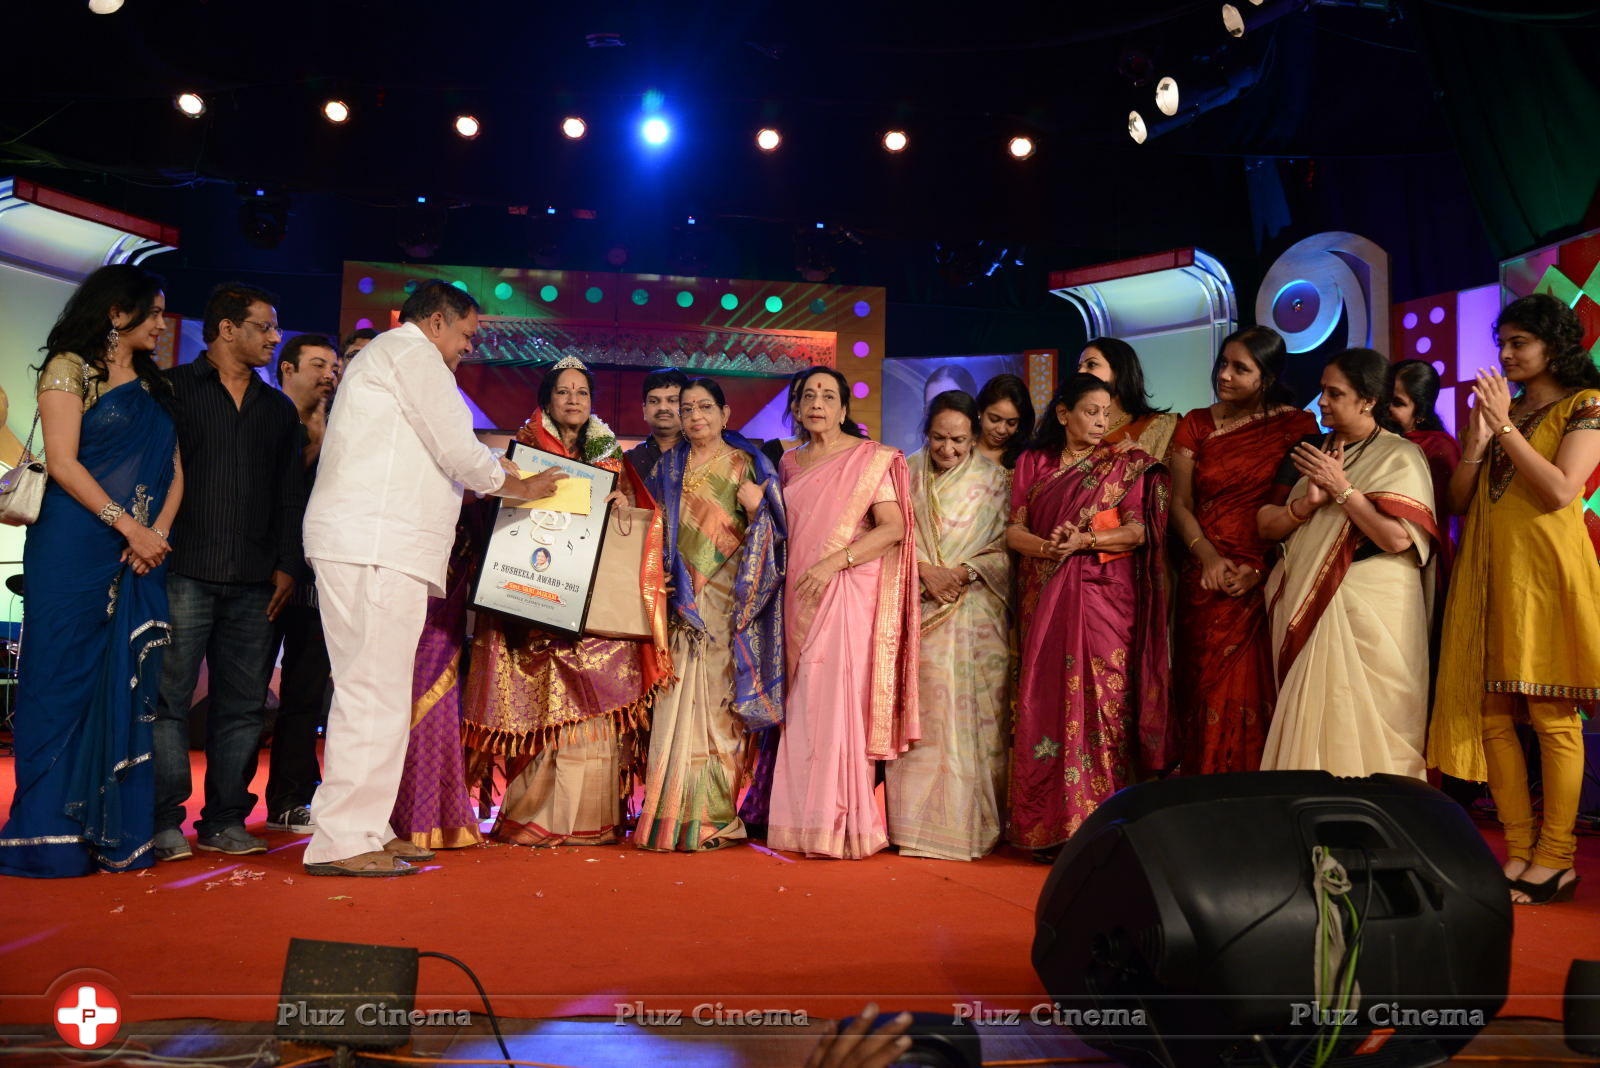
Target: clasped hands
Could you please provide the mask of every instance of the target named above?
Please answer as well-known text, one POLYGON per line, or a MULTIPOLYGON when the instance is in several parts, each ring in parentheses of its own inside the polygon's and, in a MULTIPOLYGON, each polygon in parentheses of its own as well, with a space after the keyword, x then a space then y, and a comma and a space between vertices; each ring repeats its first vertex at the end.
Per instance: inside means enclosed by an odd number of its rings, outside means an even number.
POLYGON ((1094 544, 1097 539, 1089 532, 1081 530, 1068 523, 1062 523, 1055 527, 1045 542, 1041 554, 1042 558, 1059 560, 1075 553, 1086 551, 1098 547, 1094 544))
POLYGON ((1350 487, 1350 483, 1344 472, 1343 445, 1336 445, 1331 452, 1325 451, 1312 444, 1303 442, 1295 447, 1291 455, 1295 468, 1310 484, 1305 500, 1306 507, 1312 510, 1323 507, 1350 487))
POLYGON ((1211 558, 1202 562, 1201 586, 1203 590, 1218 591, 1234 598, 1242 596, 1261 582, 1261 573, 1251 565, 1237 563, 1212 550, 1211 558))
POLYGON ((919 561, 917 565, 919 578, 927 596, 940 603, 951 604, 959 600, 968 585, 968 576, 963 568, 949 568, 919 561))
POLYGON ((1512 425, 1510 411, 1512 399, 1509 383, 1497 369, 1480 369, 1476 374, 1472 387, 1474 402, 1461 442, 1464 461, 1475 462, 1481 459, 1489 443, 1501 427, 1512 425))
POLYGON ((162 564, 171 551, 171 546, 167 538, 153 529, 135 522, 130 533, 125 534, 127 545, 120 557, 121 562, 129 564, 137 575, 145 575, 162 564))

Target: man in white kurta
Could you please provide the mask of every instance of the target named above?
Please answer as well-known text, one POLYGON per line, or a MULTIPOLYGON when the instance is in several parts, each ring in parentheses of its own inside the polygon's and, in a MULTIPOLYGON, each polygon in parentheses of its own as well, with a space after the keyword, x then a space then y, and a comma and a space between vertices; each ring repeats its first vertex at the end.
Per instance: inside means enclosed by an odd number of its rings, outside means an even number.
POLYGON ((442 595, 463 490, 531 498, 546 496, 557 481, 553 471, 525 481, 511 474, 473 432, 473 419, 452 374, 478 331, 477 303, 463 291, 437 281, 419 286, 401 310, 402 325, 370 341, 344 378, 324 436, 318 478, 304 516, 304 552, 315 570, 335 691, 326 734, 322 781, 312 805, 316 829, 303 858, 310 874, 386 876, 415 873, 401 858, 424 852, 395 836, 388 823, 401 779, 409 736, 414 659, 429 595, 442 595))

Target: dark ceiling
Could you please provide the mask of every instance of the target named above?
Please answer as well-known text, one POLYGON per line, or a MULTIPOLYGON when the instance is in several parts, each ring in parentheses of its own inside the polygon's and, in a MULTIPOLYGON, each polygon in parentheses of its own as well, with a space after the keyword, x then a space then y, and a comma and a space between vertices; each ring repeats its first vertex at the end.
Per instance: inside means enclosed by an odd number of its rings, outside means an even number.
MULTIPOLYGON (((238 193, 288 196, 290 234, 272 268, 328 272, 338 257, 400 259, 397 237, 438 238, 436 260, 604 268, 612 248, 628 248, 627 271, 792 272, 812 255, 843 280, 902 286, 900 298, 1026 306, 1040 299, 1043 270, 1189 243, 1238 259, 1275 254, 1274 242, 1330 214, 1369 215, 1386 181, 1402 198, 1421 188, 1471 230, 1470 203, 1409 23, 1390 3, 1315 4, 1234 41, 1223 30, 1218 3, 1129 0, 984 5, 765 2, 547 4, 538 2, 129 0, 118 14, 97 17, 79 0, 14 0, 13 37, 39 46, 12 49, 0 119, 0 167, 194 228, 199 204, 211 230, 223 210, 231 227, 238 193), (1129 107, 1148 107, 1155 79, 1167 73, 1189 90, 1230 79, 1256 84, 1184 128, 1135 146, 1123 129, 1129 107), (654 92, 676 132, 665 150, 646 152, 635 133, 646 94, 654 92), (1279 184, 1288 221, 1263 219, 1273 191, 1247 175, 1263 164, 1279 184), (210 106, 198 121, 180 116, 171 100, 183 88, 202 92, 210 106), (771 156, 756 151, 752 134, 763 124, 780 128, 786 140, 771 156), (334 128, 318 112, 328 96, 349 102, 353 120, 334 128), (1004 142, 1018 132, 1038 140, 1034 159, 1008 159, 1004 142), (910 149, 890 157, 877 140, 892 125, 910 133, 910 149), (479 117, 483 134, 464 142, 449 127, 458 111, 479 117), (571 143, 557 129, 566 114, 586 117, 589 136, 571 143), (621 46, 591 47, 592 34, 615 34, 621 46), (990 265, 1008 248, 995 278, 973 269, 990 265)), ((262 258, 208 234, 191 261, 262 258)))

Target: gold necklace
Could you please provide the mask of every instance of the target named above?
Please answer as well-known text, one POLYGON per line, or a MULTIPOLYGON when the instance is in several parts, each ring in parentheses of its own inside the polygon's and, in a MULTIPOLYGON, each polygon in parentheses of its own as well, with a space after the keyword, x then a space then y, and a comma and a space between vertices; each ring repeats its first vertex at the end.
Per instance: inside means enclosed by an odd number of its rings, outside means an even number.
POLYGON ((1080 450, 1073 450, 1069 447, 1063 449, 1061 455, 1061 467, 1065 468, 1075 465, 1088 457, 1094 450, 1095 446, 1091 445, 1080 450))
POLYGON ((711 466, 718 460, 733 451, 732 447, 725 445, 720 451, 702 463, 685 472, 683 483, 683 490, 685 494, 696 492, 702 487, 711 474, 711 466))

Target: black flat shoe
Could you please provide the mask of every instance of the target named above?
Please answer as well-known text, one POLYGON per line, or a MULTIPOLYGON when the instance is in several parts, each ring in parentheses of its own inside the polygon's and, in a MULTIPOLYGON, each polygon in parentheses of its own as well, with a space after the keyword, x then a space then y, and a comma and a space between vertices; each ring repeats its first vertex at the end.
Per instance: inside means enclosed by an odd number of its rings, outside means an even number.
POLYGON ((1544 905, 1554 903, 1570 902, 1574 899, 1576 887, 1582 878, 1575 878, 1564 884, 1560 881, 1573 869, 1565 869, 1557 872, 1548 879, 1539 883, 1532 883, 1519 879, 1511 881, 1510 888, 1523 894, 1530 899, 1526 902, 1515 902, 1519 904, 1544 905))

